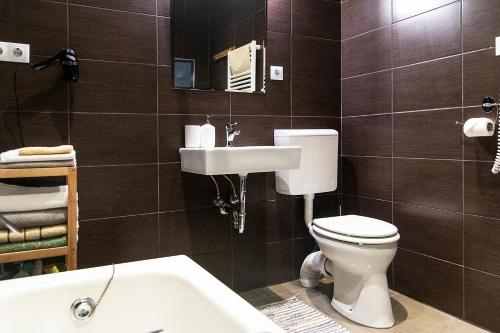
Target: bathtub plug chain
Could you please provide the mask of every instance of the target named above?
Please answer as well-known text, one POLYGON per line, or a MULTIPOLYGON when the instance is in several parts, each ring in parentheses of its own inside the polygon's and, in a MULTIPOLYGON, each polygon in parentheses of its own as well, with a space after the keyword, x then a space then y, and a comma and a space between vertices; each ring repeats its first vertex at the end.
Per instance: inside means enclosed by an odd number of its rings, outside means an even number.
POLYGON ((112 274, 107 283, 96 304, 94 310, 95 311, 99 305, 107 291, 111 283, 114 278, 115 272, 115 265, 113 262, 112 267, 112 274))

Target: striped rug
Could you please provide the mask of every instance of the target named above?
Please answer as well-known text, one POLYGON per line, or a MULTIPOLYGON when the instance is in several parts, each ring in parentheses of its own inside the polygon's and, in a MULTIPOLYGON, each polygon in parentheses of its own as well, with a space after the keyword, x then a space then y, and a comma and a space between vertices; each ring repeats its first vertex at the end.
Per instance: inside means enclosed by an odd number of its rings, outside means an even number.
POLYGON ((350 333, 350 331, 337 323, 321 312, 300 301, 297 297, 293 297, 284 301, 263 306, 259 308, 262 313, 286 331, 290 333, 350 333))

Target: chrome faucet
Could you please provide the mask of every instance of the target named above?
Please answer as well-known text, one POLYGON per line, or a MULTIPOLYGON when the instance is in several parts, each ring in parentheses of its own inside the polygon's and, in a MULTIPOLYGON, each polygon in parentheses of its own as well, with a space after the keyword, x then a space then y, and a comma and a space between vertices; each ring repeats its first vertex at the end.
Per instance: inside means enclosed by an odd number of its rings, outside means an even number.
POLYGON ((226 147, 234 147, 234 137, 240 134, 240 129, 238 129, 238 123, 236 122, 234 123, 227 123, 225 129, 226 127, 226 147))

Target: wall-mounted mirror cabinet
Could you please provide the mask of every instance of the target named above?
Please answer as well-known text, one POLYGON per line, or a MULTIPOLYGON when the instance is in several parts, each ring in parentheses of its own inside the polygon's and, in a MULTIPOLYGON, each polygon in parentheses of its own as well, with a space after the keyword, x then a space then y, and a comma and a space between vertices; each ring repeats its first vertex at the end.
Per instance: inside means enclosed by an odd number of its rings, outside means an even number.
POLYGON ((210 90, 252 93, 265 93, 265 87, 266 0, 173 0, 171 8, 171 28, 173 89, 210 90))

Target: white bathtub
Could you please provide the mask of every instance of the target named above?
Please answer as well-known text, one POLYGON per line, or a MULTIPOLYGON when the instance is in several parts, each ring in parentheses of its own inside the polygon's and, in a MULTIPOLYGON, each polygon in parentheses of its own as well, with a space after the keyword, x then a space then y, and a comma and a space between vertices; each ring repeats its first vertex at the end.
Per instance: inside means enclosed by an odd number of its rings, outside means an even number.
POLYGON ((147 333, 163 330, 162 333, 199 332, 235 333, 242 332, 248 333, 285 332, 185 255, 166 258, 148 260, 116 265, 115 276, 105 296, 90 319, 84 323, 77 323, 71 316, 70 306, 78 297, 92 297, 96 302, 112 272, 112 267, 108 266, 29 278, 0 282, 0 332, 5 333, 65 333, 80 332, 147 333))

